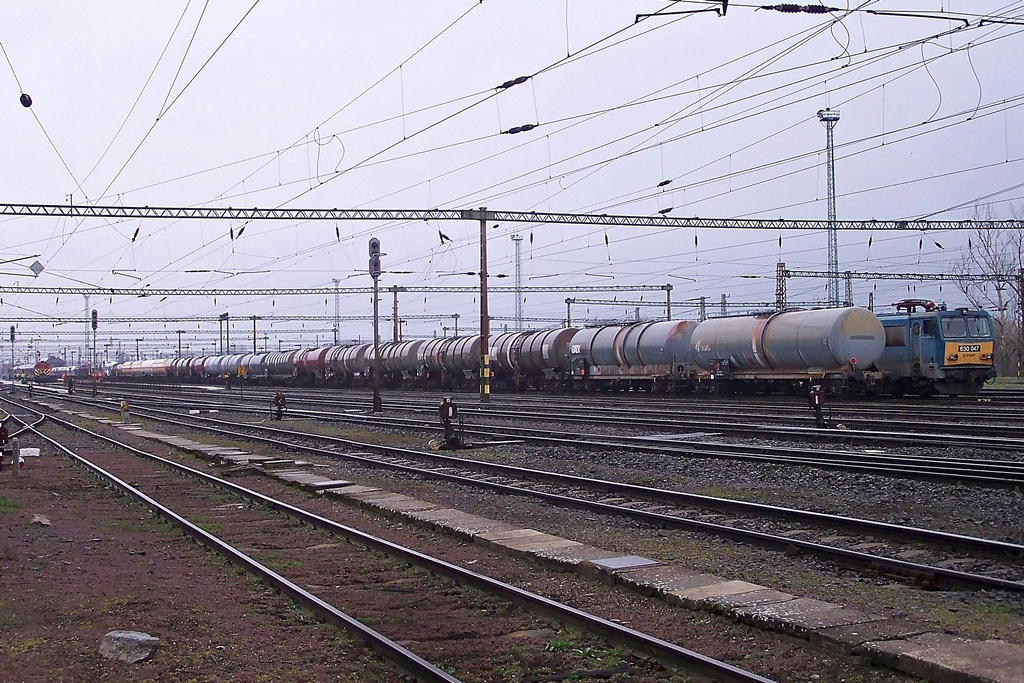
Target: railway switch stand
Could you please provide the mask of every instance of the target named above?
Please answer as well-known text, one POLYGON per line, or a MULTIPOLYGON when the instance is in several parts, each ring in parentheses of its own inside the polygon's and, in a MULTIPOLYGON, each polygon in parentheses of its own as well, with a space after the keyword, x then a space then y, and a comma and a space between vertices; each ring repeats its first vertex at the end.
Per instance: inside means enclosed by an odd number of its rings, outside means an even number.
POLYGON ((826 428, 826 421, 823 412, 825 397, 824 391, 820 385, 815 385, 811 387, 808 397, 810 407, 814 415, 817 428, 822 429, 826 428))
POLYGON ((274 411, 274 419, 280 422, 283 418, 283 414, 286 407, 286 399, 283 392, 277 392, 273 400, 272 406, 274 411))
POLYGON ((440 420, 444 428, 444 438, 439 447, 444 450, 455 450, 463 447, 464 445, 461 434, 455 434, 454 420, 458 417, 458 410, 456 404, 452 401, 451 397, 445 397, 439 407, 438 414, 440 420))
POLYGON ((9 430, 7 429, 6 424, 0 424, 0 470, 2 470, 3 464, 3 458, 9 454, 13 454, 12 444, 10 442, 9 430))

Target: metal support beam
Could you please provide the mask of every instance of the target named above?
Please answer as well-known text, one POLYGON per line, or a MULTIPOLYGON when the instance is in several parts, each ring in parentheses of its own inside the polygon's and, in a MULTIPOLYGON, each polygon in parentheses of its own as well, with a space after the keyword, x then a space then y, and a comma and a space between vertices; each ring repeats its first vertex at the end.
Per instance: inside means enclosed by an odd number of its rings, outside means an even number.
POLYGON ((396 286, 391 286, 391 290, 393 294, 393 314, 392 318, 393 322, 393 341, 396 342, 401 341, 401 328, 399 314, 399 298, 398 300, 399 288, 396 286))
POLYGON ((515 313, 515 331, 523 331, 523 295, 522 291, 523 287, 522 272, 522 254, 521 250, 523 237, 518 234, 513 234, 511 238, 514 244, 515 257, 514 284, 516 292, 515 313))
POLYGON ((620 226, 710 229, 779 230, 827 230, 831 226, 838 230, 928 230, 1023 229, 1023 220, 993 221, 862 220, 858 221, 837 221, 778 219, 724 219, 691 217, 651 216, 493 211, 465 209, 394 210, 382 209, 281 209, 197 207, 136 207, 124 206, 0 204, 0 215, 35 217, 80 217, 146 219, 219 219, 243 222, 258 220, 285 220, 295 222, 330 220, 410 221, 487 220, 494 222, 517 222, 535 224, 615 225, 620 226))
POLYGON ((489 326, 487 277, 487 237, 486 232, 487 224, 486 207, 481 207, 479 220, 480 232, 480 324, 481 352, 479 396, 481 402, 488 402, 490 395, 489 326))
MULTIPOLYGON (((1013 280, 1018 276, 1007 274, 965 274, 943 273, 908 273, 847 271, 847 276, 853 279, 868 280, 933 281, 959 281, 982 282, 1008 282, 1013 280)), ((812 278, 827 278, 831 276, 827 271, 803 271, 786 269, 784 277, 791 278, 795 277, 812 278)))
POLYGON ((786 272, 785 263, 781 261, 777 263, 776 274, 775 309, 780 312, 786 309, 787 303, 786 272))
POLYGON ((839 279, 837 225, 836 217, 835 192, 833 129, 840 119, 840 111, 826 108, 817 112, 818 119, 826 126, 827 140, 826 144, 828 208, 828 271, 830 275, 828 284, 829 302, 830 306, 839 307, 839 279))
MULTIPOLYGON (((138 288, 60 287, 0 286, 0 294, 41 294, 58 296, 67 295, 127 296, 141 298, 151 297, 190 296, 217 297, 235 296, 246 297, 269 297, 303 295, 330 295, 336 292, 343 294, 372 294, 373 287, 324 288, 266 288, 244 289, 138 288)), ((521 290, 525 293, 576 293, 662 291, 672 285, 593 285, 556 287, 544 286, 524 286, 521 290)), ((457 293, 478 294, 479 288, 470 286, 441 287, 437 286, 403 286, 400 291, 423 293, 457 293)), ((501 286, 491 286, 490 292, 512 293, 516 291, 515 287, 501 286)))
POLYGON ((1017 333, 1017 377, 1020 378, 1024 372, 1024 267, 1018 269, 1017 280, 1017 313, 1016 317, 1017 333))

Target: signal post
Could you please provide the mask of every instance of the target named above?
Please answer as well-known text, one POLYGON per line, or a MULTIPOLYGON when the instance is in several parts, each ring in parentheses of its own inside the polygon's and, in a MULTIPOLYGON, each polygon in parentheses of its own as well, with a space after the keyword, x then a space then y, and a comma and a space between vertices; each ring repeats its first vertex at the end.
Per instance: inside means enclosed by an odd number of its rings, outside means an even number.
POLYGON ((379 293, 378 280, 381 273, 381 262, 380 241, 376 238, 370 238, 369 243, 369 273, 373 280, 373 305, 374 359, 372 367, 373 383, 373 413, 382 413, 382 402, 380 392, 380 388, 379 329, 379 293))

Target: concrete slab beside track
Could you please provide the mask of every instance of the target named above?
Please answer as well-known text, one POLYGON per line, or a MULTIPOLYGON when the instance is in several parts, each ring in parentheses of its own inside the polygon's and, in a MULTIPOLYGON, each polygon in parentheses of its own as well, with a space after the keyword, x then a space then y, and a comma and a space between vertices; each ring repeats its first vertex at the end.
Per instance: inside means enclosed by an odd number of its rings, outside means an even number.
POLYGON ((531 529, 525 529, 381 489, 328 478, 306 470, 295 460, 285 467, 278 466, 282 460, 197 442, 180 436, 160 434, 99 416, 48 405, 52 409, 116 426, 137 436, 167 444, 202 457, 231 465, 251 465, 267 475, 349 504, 365 507, 515 554, 612 583, 618 583, 649 596, 656 596, 681 607, 723 614, 742 622, 805 639, 815 645, 849 654, 858 654, 880 664, 938 683, 1024 683, 1024 646, 996 640, 979 641, 933 631, 927 627, 899 619, 892 619, 820 600, 797 596, 756 584, 696 572, 648 558, 609 551, 531 529))

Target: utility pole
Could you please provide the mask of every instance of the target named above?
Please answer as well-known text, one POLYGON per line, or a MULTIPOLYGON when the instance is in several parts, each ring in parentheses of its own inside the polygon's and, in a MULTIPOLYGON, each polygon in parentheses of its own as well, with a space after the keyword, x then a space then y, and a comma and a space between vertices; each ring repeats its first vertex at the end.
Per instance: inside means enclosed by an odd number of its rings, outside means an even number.
POLYGON ((391 288, 393 295, 393 341, 397 343, 401 340, 401 333, 399 315, 399 303, 398 298, 399 286, 392 286, 391 288))
POLYGON ((515 254, 515 260, 514 283, 516 300, 515 303, 515 327, 516 331, 523 331, 523 300, 522 289, 523 285, 522 278, 522 255, 521 250, 523 237, 518 234, 513 234, 511 238, 514 244, 515 254))
POLYGON ((486 207, 480 207, 480 216, 479 220, 480 226, 480 323, 481 357, 479 394, 481 402, 489 402, 490 392, 489 336, 489 323, 487 281, 487 253, 486 230, 487 224, 486 207))
MULTIPOLYGON (((225 332, 224 328, 226 322, 229 326, 229 314, 228 312, 219 315, 219 334, 218 338, 219 350, 219 355, 225 355, 225 341, 224 336, 225 332)), ((229 347, 229 328, 228 331, 228 342, 227 346, 229 347)))
POLYGON ((1017 280, 1018 303, 1017 310, 1017 333, 1018 337, 1017 352, 1017 377, 1020 378, 1024 369, 1024 267, 1018 269, 1017 280))
MULTIPOLYGON (((88 320, 90 313, 90 309, 89 305, 90 295, 88 294, 83 294, 85 306, 84 310, 86 319, 88 320)), ((89 322, 86 322, 85 331, 85 348, 86 352, 88 352, 90 340, 89 339, 89 322)))
POLYGON ((90 368, 90 372, 92 380, 92 396, 95 397, 97 393, 96 384, 96 336, 98 325, 98 312, 96 309, 92 309, 91 313, 92 343, 92 351, 90 368))
POLYGON ((337 345, 339 337, 340 323, 340 309, 339 286, 340 280, 337 278, 331 278, 334 285, 334 325, 333 329, 334 337, 334 344, 337 345))
POLYGON ((832 308, 840 306, 839 281, 838 248, 836 221, 833 130, 840 118, 840 111, 827 109, 817 111, 818 120, 826 127, 827 139, 826 143, 827 157, 828 215, 828 271, 830 276, 828 282, 829 304, 832 308))
MULTIPOLYGON (((259 318, 257 315, 252 316, 253 326, 253 354, 257 354, 257 321, 259 318)), ((337 340, 337 329, 335 329, 335 343, 337 340)))

